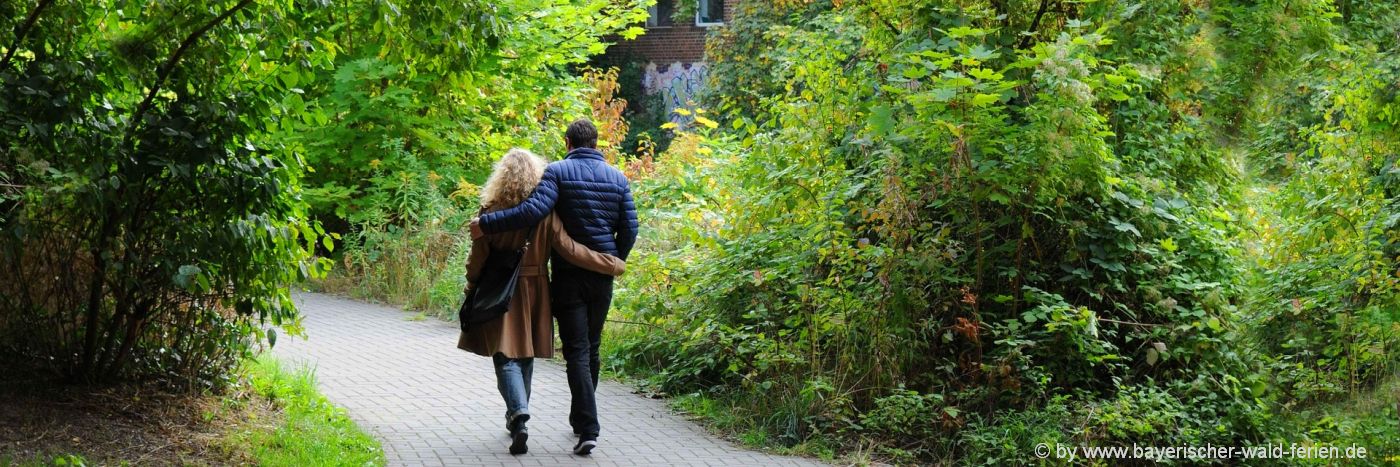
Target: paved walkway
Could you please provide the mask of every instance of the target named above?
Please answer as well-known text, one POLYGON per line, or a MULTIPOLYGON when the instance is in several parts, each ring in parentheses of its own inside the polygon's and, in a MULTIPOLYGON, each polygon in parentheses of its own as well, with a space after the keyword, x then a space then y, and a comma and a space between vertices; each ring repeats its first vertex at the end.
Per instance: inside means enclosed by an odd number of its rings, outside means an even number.
POLYGON ((692 465, 723 466, 818 465, 812 460, 749 452, 705 433, 703 429, 669 412, 663 402, 631 394, 629 387, 605 380, 597 390, 602 434, 599 447, 588 457, 573 456, 569 450, 576 441, 567 422, 569 395, 562 365, 541 359, 536 362, 531 405, 530 452, 523 456, 508 455, 509 440, 504 427, 504 405, 497 391, 491 360, 456 349, 457 325, 433 319, 413 321, 410 314, 397 309, 318 294, 298 294, 294 297, 304 316, 306 339, 283 337, 272 351, 285 365, 313 367, 322 392, 333 402, 347 409, 355 422, 382 441, 389 465, 692 465))

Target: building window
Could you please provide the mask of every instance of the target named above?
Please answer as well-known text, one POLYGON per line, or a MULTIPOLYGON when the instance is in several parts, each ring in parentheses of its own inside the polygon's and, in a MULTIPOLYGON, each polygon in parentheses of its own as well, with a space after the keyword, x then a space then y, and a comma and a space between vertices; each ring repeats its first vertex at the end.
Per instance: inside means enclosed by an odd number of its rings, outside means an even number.
POLYGON ((663 27, 672 27, 674 22, 672 18, 675 10, 675 0, 657 0, 655 4, 648 9, 649 15, 646 21, 646 27, 650 28, 663 27))
POLYGON ((696 21, 696 26, 712 26, 724 24, 725 0, 698 0, 697 16, 696 21))

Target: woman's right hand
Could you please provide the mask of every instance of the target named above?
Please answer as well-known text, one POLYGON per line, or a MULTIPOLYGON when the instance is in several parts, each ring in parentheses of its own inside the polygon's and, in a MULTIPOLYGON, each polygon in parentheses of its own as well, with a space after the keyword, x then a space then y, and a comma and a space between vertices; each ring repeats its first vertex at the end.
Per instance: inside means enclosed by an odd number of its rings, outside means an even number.
POLYGON ((615 264, 611 275, 615 277, 619 277, 625 274, 626 268, 626 262, 615 256, 609 255, 616 259, 615 264))

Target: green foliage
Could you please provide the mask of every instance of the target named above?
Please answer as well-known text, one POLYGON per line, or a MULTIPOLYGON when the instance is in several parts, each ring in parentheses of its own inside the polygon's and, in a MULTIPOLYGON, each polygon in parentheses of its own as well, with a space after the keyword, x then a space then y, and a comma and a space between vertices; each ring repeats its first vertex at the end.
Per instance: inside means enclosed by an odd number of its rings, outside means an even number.
POLYGON ((308 254, 321 242, 330 243, 319 225, 309 221, 298 193, 302 162, 271 136, 275 123, 296 115, 276 103, 290 89, 272 82, 284 63, 304 59, 290 44, 297 30, 289 25, 307 13, 290 4, 263 6, 248 2, 219 2, 198 8, 114 2, 41 2, 23 15, 36 20, 18 28, 0 65, 0 134, 0 165, 8 180, 0 224, 0 290, 0 331, 14 350, 49 361, 72 376, 90 379, 153 375, 175 378, 184 383, 218 384, 226 369, 246 355, 254 337, 263 337, 265 323, 295 327, 295 311, 288 292, 289 283, 319 274, 326 265, 308 254), (246 67, 249 55, 264 57, 261 66, 246 67))
POLYGON ((349 217, 356 228, 347 238, 341 258, 342 267, 322 284, 329 289, 349 292, 356 296, 385 300, 436 313, 444 317, 450 317, 460 303, 465 285, 465 265, 470 246, 466 225, 476 213, 476 185, 461 181, 452 194, 444 196, 446 181, 413 154, 403 152, 398 141, 385 144, 385 154, 394 154, 371 173, 370 185, 357 203, 365 207, 349 217))
MULTIPOLYGON (((596 0, 576 2, 558 0, 546 2, 516 0, 505 2, 452 2, 445 7, 396 9, 391 3, 341 7, 345 16, 310 39, 327 50, 331 67, 285 74, 282 78, 303 91, 288 98, 289 105, 306 110, 303 120, 292 124, 287 139, 303 149, 306 161, 315 171, 308 175, 309 199, 319 216, 343 231, 383 226, 362 226, 362 211, 388 207, 376 204, 376 179, 383 165, 397 170, 409 164, 400 158, 410 156, 420 165, 449 180, 464 179, 480 184, 491 163, 512 146, 523 146, 544 154, 562 153, 562 140, 555 130, 588 110, 583 82, 566 70, 603 51, 605 35, 635 36, 641 30, 628 25, 645 18, 644 2, 596 0), (437 44, 440 35, 454 38, 447 50, 437 44)), ((391 211, 388 220, 405 227, 416 217, 433 217, 437 212, 391 211)), ((428 176, 427 170, 412 175, 428 176)))
MULTIPOLYGON (((460 300, 468 221, 490 162, 512 145, 558 155, 562 124, 591 111, 640 158, 616 161, 633 177, 645 232, 616 298, 629 327, 607 344, 613 370, 644 376, 655 390, 680 394, 701 414, 743 411, 722 421, 749 441, 829 454, 834 443, 869 443, 900 463, 1030 463, 1034 444, 1244 444, 1266 440, 1395 444, 1394 408, 1366 401, 1384 398, 1400 363, 1400 17, 1394 2, 1378 0, 1101 1, 1005 0, 744 1, 709 43, 710 90, 688 128, 669 129, 654 100, 634 98, 623 122, 608 77, 592 86, 575 73, 613 37, 635 37, 648 1, 438 2, 401 9, 396 3, 46 1, 0 4, 0 103, 0 336, 8 349, 87 379, 156 376, 213 387, 277 325, 299 332, 288 286, 324 273, 335 257, 344 267, 326 286, 436 311, 450 311, 460 300), (1336 409, 1349 401, 1374 406, 1365 412, 1336 409)), ((285 396, 337 424, 319 399, 285 396)), ((371 445, 352 441, 351 451, 378 459, 371 445)), ((288 386, 268 382, 266 393, 284 398, 288 386)))
MULTIPOLYGON (((742 2, 739 15, 711 44, 711 104, 725 110, 719 129, 683 135, 661 157, 651 178, 634 183, 648 227, 619 292, 618 308, 661 331, 619 333, 614 358, 664 392, 709 394, 756 412, 754 425, 783 445, 830 435, 877 439, 888 456, 909 461, 1034 462, 1027 447, 1055 441, 1085 445, 1241 443, 1266 437, 1274 403, 1305 404, 1310 388, 1288 389, 1290 382, 1319 381, 1351 393, 1394 371, 1395 301, 1393 134, 1393 75, 1370 61, 1391 52, 1351 41, 1328 2, 1257 2, 1203 6, 1196 2, 909 2, 742 2), (1272 171, 1287 178, 1279 196, 1262 205, 1232 137, 1260 132, 1260 147, 1308 154, 1307 161, 1272 171), (1279 306, 1301 293, 1316 300, 1290 315, 1279 306), (1262 55, 1248 51, 1253 40, 1272 41, 1262 55), (1314 82, 1300 99, 1287 86, 1314 82), (1338 281, 1337 270, 1354 272, 1354 279, 1338 281)), ((1385 22, 1368 21, 1364 38, 1385 22)))
MULTIPOLYGON (((378 17, 352 15, 354 24, 327 32, 318 42, 335 44, 334 66, 306 79, 305 105, 309 116, 287 139, 302 148, 314 173, 308 175, 308 197, 317 215, 336 230, 345 232, 346 243, 339 251, 341 268, 322 287, 406 305, 446 317, 454 314, 465 285, 465 259, 470 246, 465 227, 477 211, 477 186, 487 177, 491 164, 511 147, 521 146, 548 158, 563 154, 562 128, 577 117, 589 115, 593 89, 571 70, 603 51, 605 36, 635 37, 641 30, 632 26, 646 17, 646 1, 533 1, 493 2, 486 50, 447 69, 422 69, 415 58, 382 53, 397 42, 393 36, 364 41, 361 30, 379 31, 378 17)), ((402 34, 422 34, 415 29, 402 34)))
POLYGON ((382 465, 386 462, 379 442, 355 425, 342 408, 336 407, 317 391, 313 372, 305 369, 293 372, 282 369, 276 360, 264 356, 249 362, 247 368, 248 379, 256 395, 278 405, 286 417, 274 431, 252 430, 233 433, 227 443, 250 447, 249 451, 259 465, 320 465, 332 459, 335 465, 356 466, 382 465))
POLYGON ((653 154, 665 151, 669 144, 673 134, 660 127, 669 121, 670 116, 665 108, 665 100, 661 93, 647 94, 643 86, 646 59, 634 56, 618 56, 599 62, 606 67, 616 67, 619 71, 616 80, 619 86, 616 98, 626 101, 627 105, 623 116, 629 124, 629 132, 620 145, 620 153, 635 155, 653 154))
MULTIPOLYGON (((791 31, 786 25, 799 23, 833 7, 829 0, 799 1, 742 0, 734 7, 736 14, 727 21, 725 27, 715 31, 706 46, 706 53, 709 79, 703 90, 702 100, 705 106, 727 110, 731 108, 758 111, 764 110, 759 104, 763 97, 780 93, 790 72, 784 65, 793 61, 791 48, 771 46, 791 31)), ((694 20, 695 12, 693 6, 688 13, 689 22, 694 20)), ((678 2, 686 5, 693 2, 678 2)))
POLYGON ((0 466, 7 467, 14 466, 18 467, 35 466, 60 466, 83 467, 89 465, 89 462, 82 456, 74 454, 62 454, 54 456, 47 462, 33 460, 17 463, 7 455, 0 455, 0 466))
MULTIPOLYGON (((1210 106, 1212 121, 1230 136, 1242 131, 1248 134, 1247 123, 1268 117, 1259 110, 1270 100, 1272 90, 1291 85, 1287 78, 1294 76, 1301 57, 1326 50, 1335 32, 1334 20, 1341 17, 1330 0, 1266 0, 1216 2, 1211 11, 1218 30, 1223 58, 1219 79, 1214 81, 1210 106)), ((1386 10, 1373 10, 1365 4, 1357 4, 1356 8, 1383 14, 1386 10)), ((1381 3, 1377 2, 1345 2, 1350 3, 1381 3)))
POLYGON ((1400 363, 1395 351, 1400 344, 1400 257, 1400 205, 1397 201, 1397 143, 1400 139, 1400 106, 1394 85, 1400 74, 1400 64, 1394 54, 1378 60, 1374 49, 1344 50, 1324 66, 1335 71, 1317 92, 1328 97, 1316 103, 1317 123, 1305 127, 1276 129, 1298 135, 1295 154, 1277 163, 1288 176, 1261 196, 1258 278, 1260 293, 1253 298, 1261 345, 1278 358, 1271 363, 1281 386, 1297 399, 1332 398, 1349 393, 1394 374, 1400 363))
MULTIPOLYGON (((1400 395, 1400 379, 1392 377, 1374 388, 1361 391, 1348 400, 1311 406, 1299 411, 1284 414, 1278 429, 1271 433, 1272 440, 1297 439, 1300 435, 1306 440, 1320 445, 1349 446, 1353 444, 1367 448, 1369 457, 1373 464, 1393 464, 1400 460, 1400 423, 1400 408, 1395 402, 1400 395)), ((1326 465, 1324 461, 1314 461, 1313 464, 1326 465)))

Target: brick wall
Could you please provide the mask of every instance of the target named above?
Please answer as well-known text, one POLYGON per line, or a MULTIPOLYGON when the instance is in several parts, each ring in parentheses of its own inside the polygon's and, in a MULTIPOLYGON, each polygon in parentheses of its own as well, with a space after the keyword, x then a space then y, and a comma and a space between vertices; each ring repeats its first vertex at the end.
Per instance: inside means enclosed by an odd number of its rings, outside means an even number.
POLYGON ((623 58, 640 59, 656 63, 668 63, 675 62, 690 63, 703 61, 706 33, 709 28, 699 27, 689 24, 675 25, 677 26, 648 28, 644 35, 629 41, 614 38, 618 41, 606 51, 607 55, 623 58))
MULTIPOLYGON (((638 59, 652 63, 665 64, 678 62, 688 64, 704 60, 706 35, 711 28, 723 26, 700 27, 694 25, 694 18, 678 23, 671 26, 648 28, 642 36, 630 41, 622 40, 619 36, 607 39, 615 44, 605 52, 604 60, 638 59)), ((725 20, 732 19, 738 0, 726 0, 725 5, 725 20)), ((694 2, 698 0, 676 0, 684 2, 694 2)))

